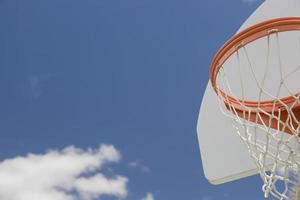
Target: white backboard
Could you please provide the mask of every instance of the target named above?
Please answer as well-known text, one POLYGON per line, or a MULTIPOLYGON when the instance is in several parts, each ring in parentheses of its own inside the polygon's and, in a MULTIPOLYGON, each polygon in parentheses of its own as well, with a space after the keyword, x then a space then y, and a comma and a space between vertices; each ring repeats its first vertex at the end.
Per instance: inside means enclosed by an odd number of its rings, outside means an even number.
MULTIPOLYGON (((218 98, 211 86, 210 83, 208 83, 201 105, 198 122, 197 130, 203 166, 205 175, 209 182, 213 184, 219 184, 231 181, 252 175, 257 173, 257 170, 254 161, 251 159, 247 149, 238 136, 232 126, 231 120, 225 117, 220 111, 218 98)), ((248 27, 266 20, 282 17, 300 16, 300 0, 265 0, 262 4, 246 21, 241 27, 239 31, 243 30, 248 27)))

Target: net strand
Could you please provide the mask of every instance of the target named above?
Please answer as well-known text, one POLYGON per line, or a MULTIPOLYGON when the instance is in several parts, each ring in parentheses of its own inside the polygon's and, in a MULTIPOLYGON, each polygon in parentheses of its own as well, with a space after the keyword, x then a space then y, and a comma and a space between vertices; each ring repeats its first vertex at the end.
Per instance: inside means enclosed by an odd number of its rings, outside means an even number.
MULTIPOLYGON (((237 63, 241 94, 241 98, 238 98, 231 86, 225 67, 221 66, 218 75, 218 86, 217 93, 221 110, 224 115, 233 121, 232 125, 241 139, 248 149, 251 158, 254 160, 263 182, 262 189, 266 198, 270 195, 277 199, 284 200, 299 200, 297 196, 300 186, 300 179, 299 175, 300 169, 300 140, 298 136, 300 132, 299 120, 293 111, 299 104, 300 100, 300 93, 294 93, 288 86, 287 81, 291 76, 300 71, 300 64, 288 73, 284 74, 284 65, 282 61, 282 50, 280 46, 280 35, 276 32, 266 36, 266 58, 263 73, 260 81, 254 69, 254 63, 252 63, 251 58, 246 46, 243 45, 238 47, 235 54, 237 63), (246 92, 242 71, 244 66, 241 61, 242 54, 245 58, 247 67, 258 89, 258 102, 262 101, 264 95, 273 101, 272 108, 268 112, 262 108, 260 102, 256 108, 249 107, 245 104, 246 98, 245 92, 246 92), (274 94, 268 91, 265 87, 271 67, 275 67, 271 63, 271 39, 275 39, 275 44, 280 82, 277 89, 274 94), (287 92, 294 100, 290 103, 286 103, 279 98, 283 91, 287 92), (224 102, 231 102, 230 97, 240 106, 238 111, 237 106, 229 103, 225 106, 224 102), (292 134, 283 133, 282 130, 290 130, 292 134), (275 121, 275 128, 270 125, 275 121), (284 118, 284 112, 286 112, 286 118, 284 118), (250 118, 255 115, 254 119, 250 118), (266 116, 268 120, 264 120, 266 116)), ((300 36, 298 43, 300 48, 300 36)))

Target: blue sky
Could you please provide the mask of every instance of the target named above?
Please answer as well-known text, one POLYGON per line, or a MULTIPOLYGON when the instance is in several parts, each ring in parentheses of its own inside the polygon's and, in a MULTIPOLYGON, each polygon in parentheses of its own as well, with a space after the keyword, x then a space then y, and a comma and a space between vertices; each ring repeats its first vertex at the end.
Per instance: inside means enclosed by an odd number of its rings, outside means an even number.
MULTIPOLYGON (((206 1, 186 0, 43 0, 0 0, 0 89, 2 93, 0 101, 1 138, 0 143, 0 175, 4 161, 13 161, 20 156, 29 160, 28 153, 40 156, 37 161, 53 155, 46 151, 50 149, 60 156, 70 155, 61 149, 74 145, 77 149, 71 151, 79 160, 84 156, 98 157, 97 153, 88 153, 88 147, 106 158, 107 165, 99 164, 97 170, 90 172, 97 175, 98 171, 110 180, 119 175, 126 179, 126 194, 114 192, 101 195, 95 199, 162 200, 216 200, 223 199, 234 200, 263 199, 260 178, 256 176, 218 186, 212 186, 206 180, 203 173, 197 140, 196 125, 200 103, 207 82, 210 62, 218 48, 230 37, 261 2, 248 0, 212 0, 206 1), (101 154, 101 143, 103 148, 110 146, 114 154, 101 154)), ((20 162, 6 162, 15 167, 21 167, 20 162)), ((0 197, 6 195, 0 189, 0 197)), ((16 196, 13 200, 20 200, 16 196)), ((0 182, 5 187, 5 182, 0 182)))

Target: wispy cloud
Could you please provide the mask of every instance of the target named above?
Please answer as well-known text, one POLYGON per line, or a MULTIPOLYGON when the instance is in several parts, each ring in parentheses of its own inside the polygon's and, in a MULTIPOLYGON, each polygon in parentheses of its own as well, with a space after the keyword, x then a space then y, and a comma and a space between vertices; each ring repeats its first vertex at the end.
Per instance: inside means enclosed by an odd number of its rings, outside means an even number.
POLYGON ((134 161, 132 161, 128 163, 128 166, 132 168, 137 168, 141 170, 141 171, 145 173, 150 172, 150 168, 148 166, 144 165, 142 161, 138 160, 134 161))
POLYGON ((152 193, 147 193, 147 195, 143 198, 140 200, 154 200, 154 197, 152 193))
POLYGON ((49 81, 52 77, 52 76, 53 75, 45 73, 47 74, 32 74, 27 77, 27 81, 26 85, 27 85, 26 91, 28 94, 30 98, 34 99, 38 99, 43 93, 45 88, 44 87, 45 83, 49 81))
POLYGON ((43 154, 29 154, 26 156, 9 159, 0 162, 0 199, 15 200, 77 200, 81 199, 86 200, 93 200, 102 196, 106 195, 122 199, 126 197, 128 192, 127 187, 128 178, 115 174, 112 178, 107 178, 101 171, 104 165, 114 162, 119 162, 121 157, 120 153, 111 145, 102 145, 97 149, 92 149, 84 150, 71 146, 61 150, 51 150, 43 154))

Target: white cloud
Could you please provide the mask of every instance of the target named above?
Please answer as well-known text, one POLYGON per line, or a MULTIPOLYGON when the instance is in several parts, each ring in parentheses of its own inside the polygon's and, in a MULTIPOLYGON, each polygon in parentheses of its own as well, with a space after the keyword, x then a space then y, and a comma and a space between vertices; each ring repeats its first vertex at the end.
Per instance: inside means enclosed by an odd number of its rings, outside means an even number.
POLYGON ((147 195, 143 198, 140 200, 154 200, 154 197, 152 193, 147 193, 147 195))
POLYGON ((128 179, 124 176, 116 175, 111 178, 107 178, 100 172, 104 165, 113 162, 118 162, 121 157, 120 153, 111 145, 102 145, 97 149, 92 149, 84 150, 71 146, 61 150, 51 150, 43 154, 29 154, 23 157, 17 157, 0 162, 0 199, 11 200, 77 200, 81 199, 86 200, 92 200, 103 195, 108 195, 119 198, 124 198, 128 195, 127 186, 128 179))
POLYGON ((142 163, 142 161, 137 160, 135 161, 129 162, 128 165, 129 167, 141 169, 140 170, 145 173, 150 172, 150 168, 142 163))

